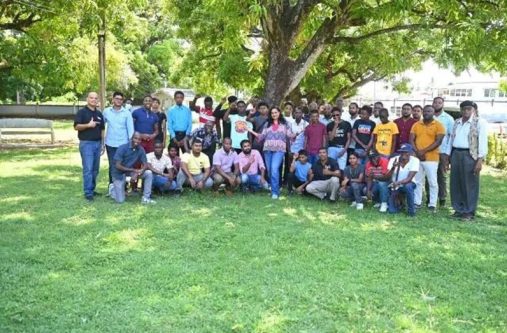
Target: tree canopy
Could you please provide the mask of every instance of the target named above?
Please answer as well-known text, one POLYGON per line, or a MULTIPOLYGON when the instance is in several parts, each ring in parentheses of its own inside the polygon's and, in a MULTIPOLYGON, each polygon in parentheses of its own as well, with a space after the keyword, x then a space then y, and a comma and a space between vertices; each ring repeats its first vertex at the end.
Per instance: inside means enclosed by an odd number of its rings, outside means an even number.
POLYGON ((86 0, 77 2, 60 0, 45 1, 5 0, 0 5, 0 98, 12 97, 20 89, 30 98, 43 99, 70 93, 79 96, 98 84, 96 36, 101 20, 105 19, 107 27, 107 67, 108 92, 117 89, 138 95, 152 91, 164 84, 193 88, 198 93, 223 94, 232 89, 262 96, 269 102, 278 103, 289 97, 295 99, 307 95, 330 99, 353 96, 358 87, 371 80, 388 79, 407 69, 417 68, 430 57, 443 66, 451 66, 459 72, 472 65, 481 70, 503 72, 507 69, 506 50, 506 34, 507 2, 499 0, 298 0, 86 0))

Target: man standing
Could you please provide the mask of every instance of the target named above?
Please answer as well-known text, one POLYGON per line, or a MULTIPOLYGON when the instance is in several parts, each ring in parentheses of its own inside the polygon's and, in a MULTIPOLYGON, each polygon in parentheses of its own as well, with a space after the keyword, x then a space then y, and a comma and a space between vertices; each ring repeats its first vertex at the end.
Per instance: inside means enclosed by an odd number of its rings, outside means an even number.
POLYGON ((185 150, 186 137, 191 135, 192 127, 192 115, 190 110, 187 106, 183 105, 184 97, 184 93, 181 91, 176 91, 174 94, 174 99, 176 104, 171 107, 167 112, 167 129, 170 135, 171 144, 177 145, 180 149, 185 150))
POLYGON ((239 170, 233 170, 234 163, 238 155, 232 148, 232 142, 230 138, 224 138, 222 148, 217 151, 213 156, 213 172, 214 170, 213 178, 213 187, 216 192, 221 184, 226 184, 226 194, 230 195, 239 183, 240 181, 238 177, 239 173, 239 170))
MULTIPOLYGON (((257 115, 252 118, 250 113, 249 116, 253 124, 253 128, 255 132, 260 133, 267 127, 268 119, 269 107, 267 103, 261 101, 257 105, 257 115)), ((254 136, 252 139, 252 149, 255 149, 262 153, 263 147, 263 142, 259 141, 254 136)))
POLYGON ((450 176, 450 190, 452 207, 455 211, 453 217, 465 220, 471 220, 475 218, 479 195, 479 180, 483 162, 488 152, 488 141, 487 126, 486 122, 477 116, 475 107, 473 101, 465 101, 460 104, 462 118, 457 119, 452 128, 449 143, 445 152, 445 165, 447 171, 449 164, 449 156, 451 165, 450 176))
POLYGON ((418 122, 412 116, 412 105, 406 102, 402 107, 402 116, 393 121, 398 126, 399 136, 397 137, 396 148, 397 151, 400 148, 402 144, 409 143, 410 135, 411 130, 413 125, 418 122))
POLYGON ((172 162, 169 156, 163 154, 164 146, 162 142, 156 141, 154 145, 154 151, 146 155, 149 170, 151 170, 153 174, 153 187, 157 189, 159 192, 164 193, 176 189, 176 184, 174 172, 172 162))
MULTIPOLYGON (((443 110, 444 104, 444 99, 441 97, 435 97, 432 105, 435 111, 434 118, 442 124, 445 130, 445 136, 442 142, 440 149, 441 152, 447 151, 449 143, 451 133, 454 125, 454 118, 443 110)), ((447 193, 447 185, 445 165, 446 165, 446 157, 442 152, 439 156, 439 162, 437 175, 439 191, 438 189, 438 197, 440 206, 444 206, 446 201, 447 193)))
POLYGON ((151 111, 151 107, 153 101, 151 96, 146 96, 143 101, 143 107, 139 108, 132 112, 132 116, 134 123, 134 130, 140 133, 142 138, 141 145, 146 153, 149 153, 153 151, 153 146, 155 138, 158 136, 159 132, 158 126, 159 118, 157 114, 151 111))
POLYGON ((248 129, 252 130, 253 126, 252 123, 247 119, 246 110, 246 103, 243 101, 238 101, 236 104, 237 110, 237 114, 230 115, 231 108, 227 110, 223 118, 224 123, 229 123, 231 128, 230 133, 231 134, 232 146, 238 153, 241 152, 241 147, 240 143, 244 140, 248 140, 248 129))
POLYGON ((347 153, 349 155, 355 151, 356 145, 356 141, 352 139, 352 129, 355 125, 356 121, 360 119, 359 110, 359 106, 357 103, 353 102, 349 104, 349 114, 347 118, 341 117, 345 120, 350 124, 351 130, 351 139, 347 153))
POLYGON ((167 139, 166 141, 167 131, 166 132, 167 124, 167 117, 165 113, 161 110, 161 103, 159 99, 157 98, 152 98, 152 105, 151 109, 158 117, 158 122, 157 126, 158 130, 158 134, 154 141, 160 141, 165 146, 167 139))
POLYGON ((373 108, 373 117, 371 120, 375 122, 377 124, 381 123, 380 116, 380 110, 384 108, 383 103, 379 101, 377 102, 375 102, 373 108))
POLYGON ((123 101, 124 95, 120 92, 113 92, 112 106, 104 109, 104 121, 107 126, 105 138, 105 144, 109 165, 109 188, 111 189, 113 185, 112 170, 114 167, 114 156, 118 147, 127 143, 130 141, 134 132, 134 127, 131 113, 123 107, 123 101))
POLYGON ((151 200, 151 196, 153 176, 152 171, 149 169, 146 156, 144 149, 140 144, 142 140, 142 134, 135 132, 130 142, 119 147, 116 152, 114 158, 115 163, 112 174, 114 187, 110 194, 111 197, 118 203, 123 203, 125 200, 125 188, 126 176, 131 176, 131 182, 137 182, 138 178, 144 179, 144 185, 142 201, 143 204, 154 204, 156 201, 151 200), (135 166, 140 165, 140 167, 135 166))
POLYGON ((227 137, 231 137, 231 123, 225 122, 224 117, 226 112, 229 112, 229 116, 232 115, 237 114, 236 101, 239 99, 235 96, 231 96, 222 99, 220 103, 215 109, 213 115, 216 121, 216 127, 219 137, 223 138, 227 137), (228 103, 227 108, 223 108, 226 102, 228 103), (221 122, 222 119, 222 124, 221 122))
POLYGON ((384 108, 380 110, 379 115, 381 122, 377 124, 373 132, 374 138, 374 145, 377 152, 382 155, 389 158, 396 151, 395 148, 398 133, 398 129, 396 125, 388 119, 389 113, 387 109, 384 108))
POLYGON ((339 178, 341 174, 339 169, 338 164, 335 160, 328 158, 328 154, 326 148, 321 148, 319 151, 319 160, 312 165, 313 180, 306 187, 307 192, 323 200, 328 196, 331 202, 336 202, 336 196, 338 192, 340 184, 339 178))
POLYGON ((364 105, 360 110, 360 119, 355 121, 352 130, 352 139, 356 142, 356 146, 355 151, 361 159, 362 164, 364 164, 368 153, 370 151, 373 144, 373 132, 376 126, 375 122, 374 122, 369 119, 371 115, 372 110, 370 106, 364 105))
POLYGON ((418 105, 414 105, 412 109, 412 118, 416 120, 416 121, 420 121, 422 118, 422 106, 418 105))
POLYGON ((213 156, 215 152, 217 143, 220 143, 217 132, 214 128, 214 124, 212 121, 208 121, 204 126, 196 129, 192 132, 190 142, 190 146, 193 141, 198 140, 202 141, 202 152, 207 155, 210 160, 210 164, 213 160, 213 156))
POLYGON ((436 212, 436 208, 438 196, 438 191, 437 172, 439 161, 439 149, 445 134, 445 130, 441 123, 434 119, 434 110, 432 106, 426 105, 423 110, 423 121, 415 124, 412 128, 410 135, 410 143, 415 149, 416 155, 420 161, 420 169, 416 176, 416 183, 415 202, 416 208, 420 208, 422 204, 422 196, 425 179, 428 178, 430 197, 428 205, 430 212, 436 212))
POLYGON ((181 168, 177 176, 177 191, 182 191, 184 183, 186 183, 190 185, 192 189, 201 190, 205 188, 212 188, 213 182, 210 177, 210 164, 208 156, 202 153, 202 141, 197 139, 192 142, 191 151, 192 152, 183 154, 181 158, 181 168))
POLYGON ((199 107, 201 106, 196 105, 197 100, 201 97, 200 95, 196 95, 194 99, 190 104, 190 108, 199 114, 199 126, 203 126, 209 122, 211 122, 214 127, 215 123, 215 116, 212 114, 214 113, 213 106, 213 100, 210 96, 206 96, 204 99, 204 107, 199 107))
POLYGON ((304 150, 306 150, 308 154, 308 158, 309 162, 313 165, 318 159, 318 152, 321 147, 325 147, 327 143, 327 139, 326 126, 319 122, 319 115, 318 111, 312 111, 310 118, 310 124, 305 128, 304 135, 305 137, 304 150))
POLYGON ((97 109, 98 99, 98 94, 95 92, 90 92, 87 97, 87 105, 83 108, 79 110, 75 117, 74 124, 74 128, 78 133, 78 137, 80 141, 79 146, 82 161, 83 175, 83 187, 85 198, 89 201, 93 201, 94 197, 99 194, 95 192, 96 184, 96 179, 99 172, 100 164, 100 157, 104 150, 104 133, 105 125, 102 113, 97 109))
POLYGON ((269 185, 265 179, 265 174, 266 168, 259 151, 251 148, 251 143, 247 140, 243 140, 241 143, 242 152, 237 157, 235 163, 235 168, 240 174, 241 187, 244 193, 249 189, 254 192, 263 188, 267 190, 269 185))
POLYGON ((352 129, 350 123, 346 121, 341 119, 341 113, 337 107, 334 107, 332 113, 333 121, 327 125, 327 131, 329 142, 328 153, 330 158, 337 161, 340 170, 343 171, 347 163, 347 158, 348 150, 351 140, 351 135, 352 129))

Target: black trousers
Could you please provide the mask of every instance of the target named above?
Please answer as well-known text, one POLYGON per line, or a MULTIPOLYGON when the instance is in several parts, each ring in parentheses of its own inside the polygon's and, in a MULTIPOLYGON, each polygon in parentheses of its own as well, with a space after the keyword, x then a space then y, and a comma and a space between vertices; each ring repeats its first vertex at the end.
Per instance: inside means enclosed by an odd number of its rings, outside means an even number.
POLYGON ((457 213, 468 214, 475 214, 477 208, 479 195, 479 175, 475 175, 474 172, 476 161, 473 159, 468 150, 457 149, 453 149, 451 156, 450 185, 450 191, 452 207, 457 213))

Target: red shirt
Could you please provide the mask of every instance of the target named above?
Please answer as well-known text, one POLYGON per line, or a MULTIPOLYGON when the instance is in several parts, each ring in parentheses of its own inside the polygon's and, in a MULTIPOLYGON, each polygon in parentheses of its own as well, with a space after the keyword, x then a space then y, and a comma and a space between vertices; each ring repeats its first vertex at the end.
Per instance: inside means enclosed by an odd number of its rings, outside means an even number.
POLYGON ((374 166, 369 160, 366 164, 365 171, 365 176, 373 175, 376 176, 382 176, 387 174, 388 172, 388 164, 389 162, 387 158, 380 157, 378 166, 374 166))
POLYGON ((215 122, 215 118, 213 115, 214 111, 212 108, 208 109, 201 107, 199 110, 199 123, 204 124, 205 124, 209 121, 215 122))
POLYGON ((306 149, 308 153, 313 155, 318 154, 320 148, 322 148, 324 144, 323 137, 327 135, 326 126, 319 122, 320 123, 314 124, 310 123, 305 129, 304 133, 306 140, 307 144, 306 145, 306 149))
POLYGON ((410 118, 406 121, 404 121, 401 117, 393 121, 398 127, 399 134, 397 138, 396 147, 396 152, 400 147, 401 145, 405 143, 409 143, 409 138, 412 127, 416 122, 417 124, 417 120, 410 118))

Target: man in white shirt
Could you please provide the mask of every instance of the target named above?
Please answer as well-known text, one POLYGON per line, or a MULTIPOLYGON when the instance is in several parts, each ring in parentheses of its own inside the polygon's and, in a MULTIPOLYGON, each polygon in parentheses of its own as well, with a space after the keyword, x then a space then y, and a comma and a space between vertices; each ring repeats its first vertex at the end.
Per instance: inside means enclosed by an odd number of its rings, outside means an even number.
POLYGON ((451 202, 455 213, 451 216, 467 221, 473 220, 476 212, 479 195, 479 178, 483 162, 488 152, 488 143, 487 126, 486 122, 476 116, 476 107, 472 101, 465 101, 460 104, 462 118, 457 119, 454 125, 449 140, 449 144, 444 152, 446 156, 446 170, 449 170, 449 159, 451 164, 450 181, 451 202))
POLYGON ((390 195, 388 205, 389 213, 399 213, 401 204, 400 206, 399 198, 402 193, 406 198, 407 211, 409 216, 415 216, 415 193, 416 183, 415 176, 419 170, 420 164, 419 159, 411 155, 414 151, 413 147, 409 144, 403 144, 397 152, 399 155, 390 159, 388 166, 389 171, 388 174, 392 181, 390 185, 390 195))
POLYGON ((172 162, 169 156, 163 154, 164 146, 162 142, 158 141, 154 143, 154 151, 146 155, 149 170, 151 170, 154 176, 153 179, 152 186, 160 192, 163 193, 172 190, 176 190, 176 182, 174 179, 174 174, 172 162))

